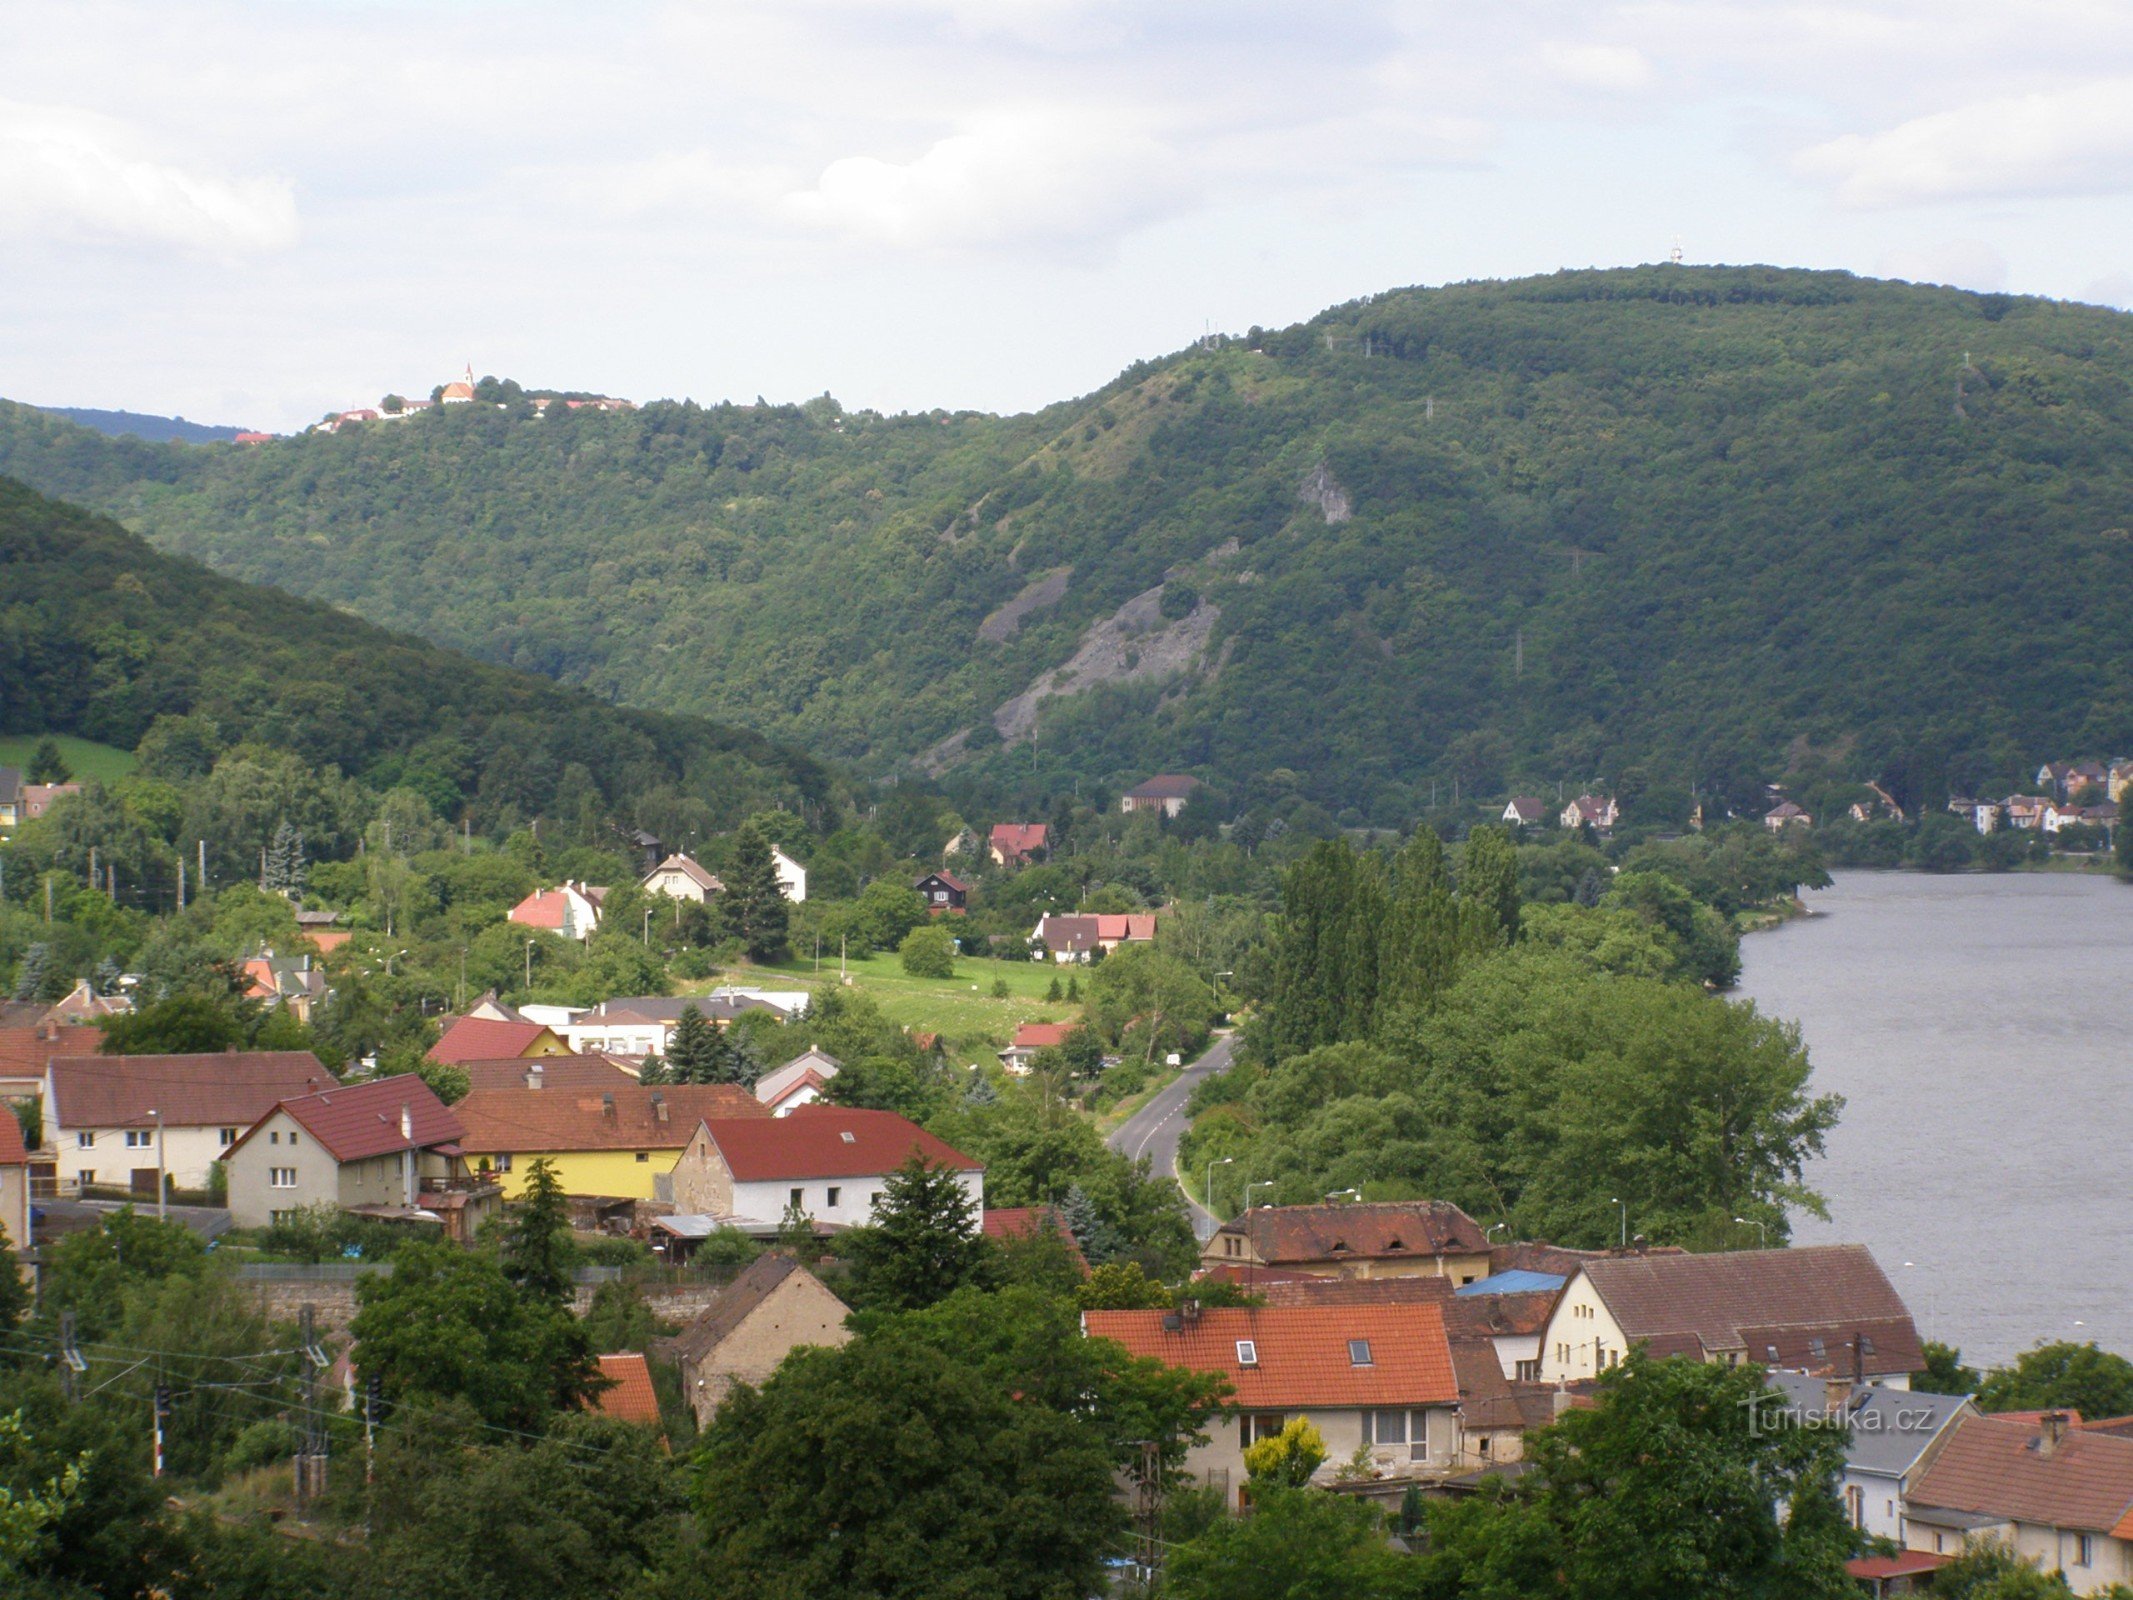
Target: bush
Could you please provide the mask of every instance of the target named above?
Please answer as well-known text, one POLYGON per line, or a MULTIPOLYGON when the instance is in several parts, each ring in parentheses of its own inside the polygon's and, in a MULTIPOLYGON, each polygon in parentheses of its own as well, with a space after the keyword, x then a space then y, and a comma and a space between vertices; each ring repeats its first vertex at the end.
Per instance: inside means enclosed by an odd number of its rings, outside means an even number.
POLYGON ((898 948, 904 970, 910 976, 935 979, 949 979, 955 976, 953 940, 946 929, 936 924, 913 929, 904 936, 898 948))
POLYGON ((579 1242, 577 1254, 586 1265, 626 1267, 645 1264, 653 1259, 652 1252, 641 1242, 624 1237, 604 1236, 579 1242))
POLYGON ((249 1424, 239 1432, 224 1456, 221 1474, 226 1478, 233 1477, 291 1458, 301 1442, 298 1430, 290 1423, 277 1419, 264 1419, 249 1424))
POLYGON ((364 1259, 383 1259, 410 1236, 405 1230, 373 1218, 354 1216, 329 1203, 322 1202, 298 1208, 259 1232, 259 1244, 264 1253, 308 1264, 345 1257, 352 1252, 364 1259))

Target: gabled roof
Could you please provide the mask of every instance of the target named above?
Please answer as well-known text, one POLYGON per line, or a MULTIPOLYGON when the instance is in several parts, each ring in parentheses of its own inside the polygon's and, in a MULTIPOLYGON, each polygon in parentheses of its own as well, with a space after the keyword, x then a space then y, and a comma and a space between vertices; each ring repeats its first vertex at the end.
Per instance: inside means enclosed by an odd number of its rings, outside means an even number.
POLYGON ((1082 1318, 1087 1335, 1115 1340, 1135 1356, 1153 1357, 1174 1368, 1222 1373, 1230 1379, 1233 1403, 1242 1408, 1363 1407, 1457 1403, 1459 1392, 1440 1306, 1422 1303, 1379 1306, 1308 1306, 1209 1308, 1192 1317, 1163 1311, 1088 1311, 1082 1318), (1355 1340, 1368 1345, 1368 1364, 1359 1363, 1350 1347, 1355 1340), (1239 1343, 1248 1343, 1255 1360, 1246 1365, 1239 1343))
POLYGON ((678 1363, 695 1364, 708 1358, 790 1277, 812 1278, 805 1267, 788 1255, 772 1252, 760 1256, 718 1293, 703 1313, 685 1325, 673 1340, 670 1347, 678 1363))
POLYGON ((747 1090, 731 1084, 650 1086, 630 1082, 601 1089, 505 1087, 472 1091, 453 1108, 466 1130, 460 1142, 467 1153, 525 1153, 686 1148, 700 1123, 711 1118, 772 1125, 770 1114, 747 1090))
POLYGON ((600 1373, 611 1382, 593 1397, 589 1405, 604 1415, 656 1428, 662 1427, 662 1418, 647 1358, 640 1352, 623 1352, 597 1356, 600 1373))
POLYGON ((1919 1506, 2133 1538, 2133 1439, 2069 1428, 2048 1455, 2043 1451, 2039 1427, 2030 1421, 1968 1413, 1958 1420, 1938 1455, 1913 1485, 1908 1499, 1919 1506))
MULTIPOLYGON (((1857 1470, 1899 1478, 1913 1466, 1945 1428, 1976 1409, 1969 1397, 1943 1395, 1864 1384, 1848 1387, 1845 1412, 1851 1431, 1846 1450, 1846 1462, 1857 1470)), ((1766 1382, 1785 1399, 1782 1409, 1796 1416, 1813 1415, 1819 1418, 1829 1409, 1828 1379, 1780 1370, 1767 1374, 1766 1382)))
POLYGON ((1696 1254, 1619 1256, 1586 1262, 1581 1269, 1629 1341, 1649 1341, 1655 1353, 1744 1351, 1746 1359, 1771 1366, 1830 1365, 1841 1371, 1851 1358, 1849 1341, 1862 1333, 1872 1348, 1859 1351, 1865 1375, 1916 1372, 1924 1367, 1921 1343, 1910 1314, 1867 1248, 1858 1244, 1696 1254))
POLYGON ((1494 1273, 1455 1290, 1457 1296, 1466 1297, 1553 1292, 1561 1288, 1566 1276, 1521 1269, 1494 1273))
POLYGON ((468 1075, 469 1090, 525 1088, 530 1074, 538 1070, 542 1088, 567 1091, 602 1090, 636 1084, 639 1079, 604 1053, 499 1058, 450 1063, 468 1075))
POLYGON ((774 1106, 808 1083, 813 1083, 819 1090, 838 1074, 842 1065, 837 1059, 811 1046, 806 1052, 759 1078, 755 1088, 756 1098, 764 1104, 774 1106))
POLYGON ((990 829, 989 844, 1005 856, 1016 857, 1047 849, 1049 832, 1047 824, 998 823, 990 829))
POLYGON ((649 884, 652 878, 667 872, 675 872, 687 878, 709 894, 723 892, 724 886, 721 880, 688 855, 676 853, 669 856, 645 876, 644 883, 649 884))
POLYGON ((0 1113, 0 1166, 20 1166, 27 1163, 28 1153, 19 1121, 13 1114, 0 1113))
POLYGON ((278 1111, 293 1117, 336 1162, 347 1163, 414 1148, 425 1149, 459 1140, 465 1132, 458 1118, 415 1074, 403 1074, 284 1100, 248 1128, 224 1154, 233 1154, 278 1111), (412 1140, 402 1134, 403 1107, 411 1125, 412 1140))
POLYGON ((1082 953, 1094 950, 1099 942, 1099 919, 1096 915, 1048 913, 1041 918, 1031 937, 1055 952, 1082 953))
POLYGON ((1157 774, 1127 792, 1126 798, 1137 800, 1160 800, 1185 798, 1201 786, 1201 781, 1189 775, 1177 774, 1157 774))
POLYGON ((42 1078, 48 1061, 55 1055, 77 1055, 94 1053, 101 1042, 101 1026, 40 1023, 29 1026, 0 1026, 0 1077, 42 1078))
POLYGON ((1048 1023, 1027 1022, 1016 1025, 1010 1048, 1017 1050, 1038 1050, 1063 1046, 1069 1037, 1080 1027, 1080 1023, 1048 1023))
POLYGON ((1038 1205, 1027 1207, 1003 1208, 985 1208, 981 1218, 981 1232, 986 1238, 999 1241, 1030 1237, 1041 1230, 1055 1232, 1062 1240, 1085 1272, 1088 1264, 1080 1245, 1062 1214, 1053 1205, 1038 1205))
POLYGON ((56 1126, 67 1129, 150 1126, 158 1111, 165 1126, 249 1127, 282 1100, 313 1092, 336 1081, 312 1053, 304 1051, 170 1055, 54 1057, 49 1066, 56 1126))
POLYGON ((479 1017, 462 1017, 450 1023, 429 1053, 432 1060, 451 1065, 470 1060, 492 1060, 529 1055, 545 1042, 559 1047, 561 1042, 546 1025, 529 1021, 505 1021, 479 1017))
POLYGON ((1489 1247, 1484 1233, 1468 1214, 1448 1201, 1416 1201, 1259 1208, 1225 1224, 1219 1232, 1247 1236, 1261 1262, 1272 1264, 1345 1259, 1426 1258, 1441 1254, 1487 1254, 1489 1247))
POLYGON ((957 893, 968 893, 970 886, 945 869, 929 872, 917 880, 914 887, 920 889, 930 882, 936 882, 957 893))
POLYGON ((1522 823, 1536 823, 1547 815, 1549 808, 1548 802, 1540 798, 1531 796, 1515 796, 1507 802, 1506 811, 1522 823))
POLYGON ((752 1117, 735 1121, 706 1116, 703 1124, 737 1182, 777 1182, 803 1178, 876 1176, 893 1172, 916 1152, 931 1164, 961 1171, 982 1171, 984 1166, 897 1113, 813 1104, 800 1107, 787 1116, 775 1119, 751 1098, 752 1117))

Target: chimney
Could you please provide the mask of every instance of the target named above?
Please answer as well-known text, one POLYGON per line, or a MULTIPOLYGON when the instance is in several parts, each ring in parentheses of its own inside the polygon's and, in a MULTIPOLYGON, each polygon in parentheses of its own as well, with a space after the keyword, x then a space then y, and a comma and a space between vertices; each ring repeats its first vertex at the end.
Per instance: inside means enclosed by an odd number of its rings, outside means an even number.
POLYGON ((1181 1312, 1184 1325, 1189 1326, 1196 1325, 1200 1317, 1201 1311, 1201 1303, 1196 1299, 1187 1299, 1182 1303, 1181 1312))
POLYGON ((1843 1377, 1831 1376, 1825 1379, 1825 1393, 1824 1400, 1826 1419, 1840 1420, 1848 1416, 1852 1391, 1852 1383, 1843 1377))
POLYGON ((668 1108, 662 1092, 655 1090, 650 1097, 650 1105, 657 1122, 664 1124, 668 1122, 668 1108))
POLYGON ((537 1061, 528 1067, 525 1077, 526 1085, 529 1089, 537 1090, 542 1088, 544 1083, 544 1068, 537 1061))
POLYGON ((2037 1444, 2037 1453, 2040 1459, 2050 1459, 2065 1440, 2069 1418, 2065 1411, 2050 1411, 2042 1414, 2039 1419, 2040 1432, 2037 1444))
POLYGON ((611 1121, 616 1119, 616 1105, 614 1096, 612 1092, 602 1092, 602 1113, 605 1118, 611 1121))

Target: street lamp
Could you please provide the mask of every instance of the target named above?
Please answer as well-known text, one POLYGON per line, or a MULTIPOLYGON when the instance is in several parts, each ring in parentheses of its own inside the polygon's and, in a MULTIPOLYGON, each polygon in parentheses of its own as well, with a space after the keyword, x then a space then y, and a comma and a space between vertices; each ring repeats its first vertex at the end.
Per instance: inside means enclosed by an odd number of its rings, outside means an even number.
POLYGON ((1335 1201, 1347 1196, 1358 1202, 1362 1200, 1363 1194, 1360 1188, 1350 1188, 1329 1192, 1323 1197, 1328 1201, 1335 1201))
POLYGON ((1621 1248, 1626 1250, 1627 1242, 1626 1201, 1619 1197, 1611 1197, 1610 1202, 1621 1208, 1621 1248))
POLYGON ((1506 1221, 1500 1221, 1489 1225, 1485 1230, 1485 1241, 1493 1243, 1493 1234, 1500 1229, 1506 1229, 1511 1225, 1506 1221))
POLYGON ((525 942, 525 987, 529 994, 531 986, 531 969, 533 952, 537 941, 529 937, 525 942))
POLYGON ((1206 1181, 1206 1185, 1203 1191, 1205 1198, 1205 1208, 1211 1216, 1218 1216, 1213 1203, 1215 1197, 1212 1185, 1212 1171, 1215 1166, 1233 1164, 1235 1157, 1225 1157, 1218 1160, 1212 1160, 1208 1163, 1206 1181))
POLYGON ((1270 1179, 1265 1181, 1247 1182, 1243 1190, 1244 1211, 1248 1213, 1251 1208, 1250 1195, 1253 1189, 1263 1187, 1277 1187, 1276 1183, 1270 1179))
POLYGON ((649 923, 654 913, 654 908, 647 907, 643 914, 642 943, 648 947, 649 939, 649 923))
POLYGON ((1767 1249, 1767 1225, 1759 1220, 1736 1216, 1732 1219, 1736 1225, 1753 1225, 1759 1230, 1759 1249, 1767 1249))

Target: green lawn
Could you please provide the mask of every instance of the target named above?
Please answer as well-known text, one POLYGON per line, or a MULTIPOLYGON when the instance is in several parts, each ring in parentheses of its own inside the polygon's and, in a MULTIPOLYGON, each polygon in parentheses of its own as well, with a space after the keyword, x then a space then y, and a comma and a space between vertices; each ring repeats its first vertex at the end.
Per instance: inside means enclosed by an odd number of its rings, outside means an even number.
MULTIPOLYGON (((1080 1014, 1080 1005, 1045 1001, 1045 994, 1058 969, 1033 963, 958 957, 954 979, 921 979, 906 974, 897 954, 886 953, 851 958, 845 965, 855 989, 875 1001, 889 1019, 918 1031, 939 1031, 959 1064, 967 1064, 981 1046, 996 1048, 1007 1043, 1016 1025, 1025 1021, 1066 1021, 1080 1014), (1004 978, 1011 992, 1007 999, 992 998, 993 984, 1004 978)), ((702 987, 720 982, 765 983, 772 979, 796 979, 806 985, 837 983, 838 963, 826 955, 818 977, 813 960, 740 968, 702 987)), ((1077 974, 1085 982, 1085 969, 1077 974)))
MULTIPOLYGON (((130 752, 70 735, 49 735, 56 742, 76 780, 97 779, 111 783, 131 772, 136 764, 136 757, 130 752)), ((33 753, 45 734, 0 735, 0 765, 25 770, 33 753)))

